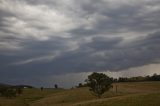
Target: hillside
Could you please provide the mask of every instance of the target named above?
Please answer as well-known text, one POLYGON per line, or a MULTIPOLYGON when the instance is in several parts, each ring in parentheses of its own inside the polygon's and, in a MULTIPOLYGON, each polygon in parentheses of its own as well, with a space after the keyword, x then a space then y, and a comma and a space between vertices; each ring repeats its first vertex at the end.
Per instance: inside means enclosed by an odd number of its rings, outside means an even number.
MULTIPOLYGON (((105 93, 101 99, 98 99, 89 92, 88 88, 78 88, 65 91, 54 94, 49 97, 39 100, 33 103, 31 106, 68 106, 74 105, 77 106, 100 106, 100 103, 102 106, 106 106, 106 101, 107 103, 109 102, 112 104, 112 102, 118 101, 120 102, 119 100, 125 101, 125 99, 129 99, 129 100, 133 98, 133 102, 135 100, 136 102, 136 98, 140 96, 140 99, 142 95, 142 97, 146 97, 147 99, 148 95, 151 95, 157 97, 160 99, 159 92, 160 86, 160 82, 136 82, 131 83, 120 83, 112 85, 114 86, 110 91, 105 93), (116 94, 115 90, 115 85, 119 86, 118 87, 118 91, 116 94), (154 94, 158 92, 158 94, 156 95, 154 94)), ((113 106, 112 105, 108 105, 111 106, 113 106)), ((117 106, 119 106, 118 104, 117 106)))
POLYGON ((4 98, 0 98, 0 106, 158 106, 160 103, 160 90, 159 92, 160 86, 160 82, 134 82, 130 83, 117 83, 113 84, 114 88, 104 94, 101 99, 99 99, 94 96, 89 92, 88 88, 78 88, 65 90, 63 89, 44 89, 44 92, 39 89, 25 89, 24 93, 20 96, 15 98, 10 99, 4 98), (117 94, 116 92, 115 87, 116 85, 118 89, 117 94))

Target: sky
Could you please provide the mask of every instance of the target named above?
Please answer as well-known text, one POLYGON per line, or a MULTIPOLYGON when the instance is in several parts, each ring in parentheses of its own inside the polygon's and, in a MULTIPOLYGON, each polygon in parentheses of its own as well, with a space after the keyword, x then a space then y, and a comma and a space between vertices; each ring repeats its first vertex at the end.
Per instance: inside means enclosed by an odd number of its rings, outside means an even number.
POLYGON ((93 72, 103 72, 113 77, 127 76, 126 77, 142 75, 151 75, 155 73, 160 73, 160 0, 0 0, 0 82, 15 84, 28 84, 38 86, 52 87, 56 83, 63 87, 70 87, 84 81, 87 76, 93 72))

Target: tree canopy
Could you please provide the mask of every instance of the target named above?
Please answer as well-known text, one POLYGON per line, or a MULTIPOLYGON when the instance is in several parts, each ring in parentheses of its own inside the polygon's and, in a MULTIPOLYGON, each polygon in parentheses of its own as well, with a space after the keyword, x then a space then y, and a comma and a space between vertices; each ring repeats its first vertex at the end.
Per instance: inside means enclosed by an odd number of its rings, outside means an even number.
POLYGON ((88 76, 88 80, 87 78, 86 81, 89 88, 90 86, 90 91, 92 91, 96 96, 101 97, 101 96, 104 92, 109 90, 112 86, 111 87, 112 82, 108 76, 102 73, 97 73, 95 72, 88 76))

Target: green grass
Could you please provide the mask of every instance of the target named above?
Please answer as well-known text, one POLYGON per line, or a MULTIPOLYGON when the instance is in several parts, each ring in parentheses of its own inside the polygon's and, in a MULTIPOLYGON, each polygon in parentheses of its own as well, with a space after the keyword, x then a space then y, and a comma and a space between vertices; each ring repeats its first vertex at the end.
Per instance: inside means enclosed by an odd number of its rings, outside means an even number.
POLYGON ((52 94, 54 93, 54 94, 61 91, 65 91, 62 89, 45 89, 42 91, 39 89, 24 89, 23 94, 19 96, 11 98, 0 97, 0 106, 28 106, 34 101, 47 97, 52 94))
POLYGON ((40 91, 40 89, 25 89, 23 94, 15 98, 9 99, 0 97, 0 106, 160 106, 160 82, 156 81, 158 82, 141 82, 123 83, 119 83, 113 84, 114 87, 104 94, 101 99, 99 99, 91 94, 88 88, 78 88, 66 90, 62 89, 45 89, 44 91, 40 91), (115 89, 115 85, 119 86, 118 87, 118 91, 116 94, 115 89))

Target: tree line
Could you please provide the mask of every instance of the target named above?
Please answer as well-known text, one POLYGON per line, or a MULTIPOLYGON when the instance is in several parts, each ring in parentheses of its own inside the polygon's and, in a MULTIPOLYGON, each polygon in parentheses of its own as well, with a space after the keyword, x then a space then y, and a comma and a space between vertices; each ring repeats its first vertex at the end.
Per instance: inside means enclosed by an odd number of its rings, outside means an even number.
POLYGON ((160 81, 160 75, 156 74, 154 74, 151 76, 147 75, 149 76, 144 76, 130 77, 131 78, 125 77, 120 77, 117 79, 112 78, 112 81, 115 82, 136 82, 149 81, 160 81))

